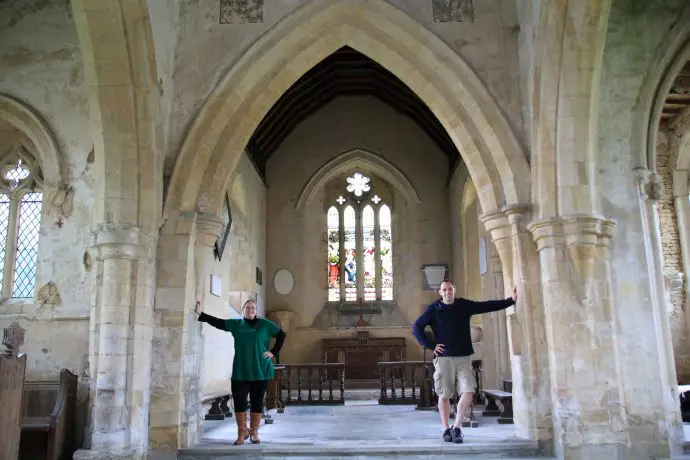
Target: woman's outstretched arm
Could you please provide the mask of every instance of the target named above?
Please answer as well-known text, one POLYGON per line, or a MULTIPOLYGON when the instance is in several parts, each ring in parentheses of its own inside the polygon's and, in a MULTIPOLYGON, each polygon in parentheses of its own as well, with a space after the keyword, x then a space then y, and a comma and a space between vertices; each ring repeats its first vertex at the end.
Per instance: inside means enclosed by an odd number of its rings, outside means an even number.
POLYGON ((207 323, 216 328, 220 330, 227 331, 227 320, 219 318, 204 313, 199 300, 196 301, 195 311, 198 316, 198 321, 207 323))

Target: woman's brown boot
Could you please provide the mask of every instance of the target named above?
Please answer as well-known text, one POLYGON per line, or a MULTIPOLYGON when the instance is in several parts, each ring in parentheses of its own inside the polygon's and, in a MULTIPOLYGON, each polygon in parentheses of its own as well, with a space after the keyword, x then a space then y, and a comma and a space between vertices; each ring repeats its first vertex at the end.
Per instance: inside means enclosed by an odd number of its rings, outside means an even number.
POLYGON ((247 416, 246 412, 236 412, 235 414, 238 431, 238 435, 236 441, 235 439, 234 445, 243 445, 248 435, 247 432, 247 416))
POLYGON ((252 444, 259 444, 260 440, 258 436, 258 430, 260 425, 260 421, 263 413, 255 413, 251 412, 250 415, 250 428, 249 432, 250 436, 250 440, 252 444))

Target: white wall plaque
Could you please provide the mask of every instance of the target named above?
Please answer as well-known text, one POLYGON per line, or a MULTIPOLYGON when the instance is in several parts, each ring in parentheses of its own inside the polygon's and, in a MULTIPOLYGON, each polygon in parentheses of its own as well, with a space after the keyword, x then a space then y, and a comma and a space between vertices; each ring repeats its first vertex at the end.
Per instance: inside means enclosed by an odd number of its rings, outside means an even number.
POLYGON ((215 296, 220 297, 222 294, 222 281, 220 277, 214 274, 210 274, 210 293, 215 296))
POLYGON ((281 269, 276 272, 274 279, 274 287, 276 291, 280 294, 285 295, 289 294, 293 288, 294 284, 294 278, 290 271, 286 269, 281 269))

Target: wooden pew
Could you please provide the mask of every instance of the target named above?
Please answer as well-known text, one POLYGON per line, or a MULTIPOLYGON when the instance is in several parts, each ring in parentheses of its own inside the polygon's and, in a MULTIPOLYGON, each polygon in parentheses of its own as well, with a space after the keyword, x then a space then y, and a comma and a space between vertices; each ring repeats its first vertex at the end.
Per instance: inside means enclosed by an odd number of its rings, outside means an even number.
POLYGON ((0 351, 0 459, 18 459, 21 433, 21 420, 22 398, 27 357, 18 351, 24 340, 24 329, 16 322, 11 324, 9 328, 4 328, 2 346, 0 351))
POLYGON ((22 407, 21 435, 20 446, 20 459, 34 459, 57 460, 67 458, 71 458, 77 446, 75 445, 77 377, 68 370, 62 369, 59 380, 49 381, 26 381, 24 385, 22 407))
POLYGON ((513 424, 512 393, 498 390, 481 390, 487 400, 486 410, 483 413, 484 416, 499 415, 498 422, 500 424, 513 424), (496 401, 500 402, 500 403, 503 408, 502 412, 498 412, 498 406, 496 405, 496 401))

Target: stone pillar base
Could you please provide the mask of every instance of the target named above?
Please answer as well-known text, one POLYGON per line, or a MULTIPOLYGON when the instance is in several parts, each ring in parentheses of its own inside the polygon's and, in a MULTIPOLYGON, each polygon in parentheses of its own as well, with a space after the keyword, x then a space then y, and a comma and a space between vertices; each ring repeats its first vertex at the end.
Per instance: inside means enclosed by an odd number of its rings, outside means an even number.
POLYGON ((147 456, 145 451, 143 452, 139 450, 131 449, 109 449, 105 448, 103 449, 92 450, 80 449, 74 452, 72 459, 77 460, 146 460, 147 456))
POLYGON ((611 444, 584 444, 578 447, 569 447, 564 450, 563 454, 560 458, 571 460, 588 460, 595 459, 618 460, 627 460, 633 458, 637 458, 632 456, 629 447, 622 444, 613 443, 611 444))

